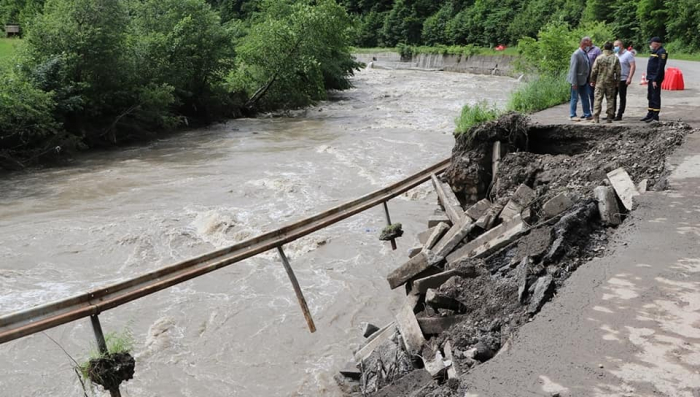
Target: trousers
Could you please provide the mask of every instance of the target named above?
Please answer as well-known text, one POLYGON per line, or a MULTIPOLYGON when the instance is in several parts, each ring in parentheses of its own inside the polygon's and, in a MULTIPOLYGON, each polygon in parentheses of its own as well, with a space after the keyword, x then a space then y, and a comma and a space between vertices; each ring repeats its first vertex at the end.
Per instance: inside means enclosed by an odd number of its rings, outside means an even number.
POLYGON ((626 109, 626 99, 628 86, 625 79, 619 82, 618 90, 618 94, 619 106, 617 112, 617 116, 622 117, 626 109))
POLYGON ((606 112, 607 118, 612 119, 615 117, 615 113, 617 89, 619 87, 611 86, 597 86, 595 90, 594 119, 598 119, 601 113, 602 109, 602 104, 604 98, 606 101, 606 112))
POLYGON ((661 109, 661 86, 662 82, 658 82, 656 88, 654 88, 651 80, 648 84, 648 97, 647 95, 648 103, 648 110, 650 113, 654 113, 658 114, 661 109))

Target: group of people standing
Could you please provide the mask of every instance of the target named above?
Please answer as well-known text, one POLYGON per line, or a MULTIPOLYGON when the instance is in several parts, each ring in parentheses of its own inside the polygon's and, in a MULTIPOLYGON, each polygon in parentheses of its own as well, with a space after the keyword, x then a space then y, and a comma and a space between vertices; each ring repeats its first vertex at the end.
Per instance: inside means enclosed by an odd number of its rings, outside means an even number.
MULTIPOLYGON (((628 86, 632 83, 636 70, 635 54, 631 50, 625 49, 624 44, 621 40, 605 43, 602 50, 594 45, 589 37, 584 37, 580 42, 579 48, 572 54, 567 81, 571 84, 570 119, 574 121, 582 121, 576 114, 579 98, 583 109, 583 119, 599 123, 603 99, 607 102, 606 122, 621 121, 625 112, 628 86)), ((661 87, 664 77, 667 54, 659 38, 655 37, 650 40, 650 59, 647 66, 648 94, 649 107, 647 115, 641 121, 647 122, 658 121, 661 108, 661 87)))

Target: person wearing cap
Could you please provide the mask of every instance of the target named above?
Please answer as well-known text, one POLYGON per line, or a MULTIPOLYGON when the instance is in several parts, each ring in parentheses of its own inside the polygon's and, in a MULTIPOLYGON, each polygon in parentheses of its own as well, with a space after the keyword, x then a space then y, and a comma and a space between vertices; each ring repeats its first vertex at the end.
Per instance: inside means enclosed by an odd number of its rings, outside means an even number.
POLYGON ((646 77, 648 81, 648 114, 641 120, 648 123, 654 121, 659 121, 659 114, 661 110, 661 86, 665 76, 665 68, 667 61, 668 55, 662 44, 660 37, 653 37, 650 41, 650 48, 651 52, 647 67, 647 72, 646 77))

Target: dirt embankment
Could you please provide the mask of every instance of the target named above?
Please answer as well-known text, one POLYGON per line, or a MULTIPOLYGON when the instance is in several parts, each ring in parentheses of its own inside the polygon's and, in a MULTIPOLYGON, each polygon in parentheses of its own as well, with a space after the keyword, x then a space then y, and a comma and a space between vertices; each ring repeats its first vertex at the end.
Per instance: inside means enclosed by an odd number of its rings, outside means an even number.
POLYGON ((535 316, 577 268, 594 257, 603 255, 610 235, 633 207, 633 197, 648 190, 663 190, 666 185, 666 158, 693 130, 681 122, 634 127, 583 125, 561 126, 533 125, 522 115, 510 114, 458 136, 452 157, 452 163, 441 181, 434 180, 441 205, 431 220, 434 227, 418 237, 422 244, 410 252, 412 258, 387 277, 392 289, 405 285, 407 300, 396 321, 368 338, 366 343, 355 355, 356 368, 344 372, 349 378, 337 377, 348 394, 382 396, 461 396, 465 393, 469 369, 492 358, 507 345, 518 328, 535 316))

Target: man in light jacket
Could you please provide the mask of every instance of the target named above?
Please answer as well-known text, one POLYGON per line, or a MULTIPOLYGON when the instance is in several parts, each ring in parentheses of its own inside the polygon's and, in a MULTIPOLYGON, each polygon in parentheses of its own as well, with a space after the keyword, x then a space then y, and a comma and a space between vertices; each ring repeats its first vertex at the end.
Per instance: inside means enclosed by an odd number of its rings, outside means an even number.
POLYGON ((583 111, 583 117, 587 120, 592 120, 590 105, 589 82, 589 78, 591 70, 591 66, 587 52, 591 46, 591 39, 585 36, 580 42, 580 46, 571 56, 570 66, 567 80, 571 86, 570 115, 570 120, 575 121, 582 121, 576 114, 578 101, 581 100, 583 111))

